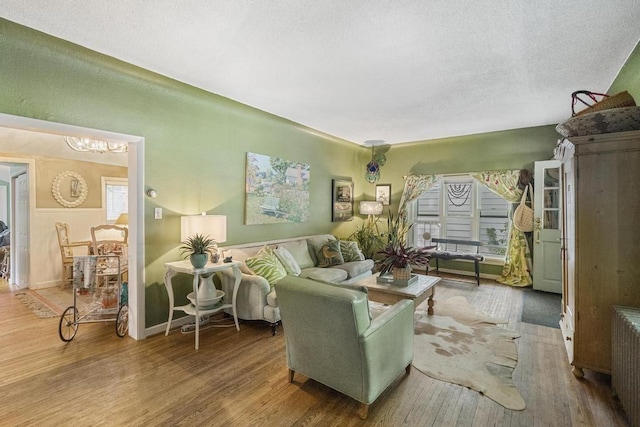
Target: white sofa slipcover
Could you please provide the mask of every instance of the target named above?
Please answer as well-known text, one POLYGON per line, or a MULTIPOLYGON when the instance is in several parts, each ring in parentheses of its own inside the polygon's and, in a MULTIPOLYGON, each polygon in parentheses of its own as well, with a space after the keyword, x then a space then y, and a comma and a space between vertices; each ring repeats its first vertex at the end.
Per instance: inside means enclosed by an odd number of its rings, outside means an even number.
MULTIPOLYGON (((279 245, 287 246, 306 245, 308 253, 308 257, 296 259, 301 268, 300 277, 339 284, 351 284, 359 281, 371 275, 374 264, 373 260, 354 261, 323 268, 318 267, 318 260, 316 254, 316 249, 329 240, 335 240, 335 236, 324 234, 263 242, 249 243, 220 248, 221 252, 231 250, 233 261, 242 261, 257 254, 265 245, 275 248, 279 245)), ((236 307, 238 318, 245 320, 262 320, 270 322, 272 333, 275 336, 277 324, 281 321, 276 292, 265 278, 255 274, 244 264, 241 268, 242 276, 237 295, 236 307)), ((234 283, 234 276, 228 271, 220 272, 222 290, 230 296, 234 283)), ((231 309, 226 309, 227 314, 232 314, 231 309)), ((292 255, 296 256, 296 251, 292 251, 292 255)))

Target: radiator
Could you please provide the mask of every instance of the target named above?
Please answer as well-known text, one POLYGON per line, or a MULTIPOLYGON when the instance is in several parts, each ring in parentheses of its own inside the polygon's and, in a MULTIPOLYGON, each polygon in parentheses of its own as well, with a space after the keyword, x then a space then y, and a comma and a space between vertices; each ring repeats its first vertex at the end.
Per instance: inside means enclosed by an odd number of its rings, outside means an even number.
POLYGON ((612 317, 612 387, 614 392, 618 397, 629 419, 631 426, 640 427, 640 312, 640 308, 614 307, 612 317))

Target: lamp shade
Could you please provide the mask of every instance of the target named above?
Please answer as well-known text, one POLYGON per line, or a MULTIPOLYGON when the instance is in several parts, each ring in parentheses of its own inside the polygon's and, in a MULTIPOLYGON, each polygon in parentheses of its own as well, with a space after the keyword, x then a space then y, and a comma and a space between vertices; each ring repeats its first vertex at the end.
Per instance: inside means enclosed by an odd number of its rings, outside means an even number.
POLYGON ((382 214, 383 210, 383 203, 378 201, 361 201, 359 206, 359 210, 360 214, 365 215, 378 215, 382 214))
POLYGON ((117 225, 128 225, 128 213, 121 213, 114 223, 117 225))
POLYGON ((219 243, 226 242, 226 216, 222 215, 190 215, 181 217, 181 241, 184 241, 188 238, 196 234, 205 235, 219 243))

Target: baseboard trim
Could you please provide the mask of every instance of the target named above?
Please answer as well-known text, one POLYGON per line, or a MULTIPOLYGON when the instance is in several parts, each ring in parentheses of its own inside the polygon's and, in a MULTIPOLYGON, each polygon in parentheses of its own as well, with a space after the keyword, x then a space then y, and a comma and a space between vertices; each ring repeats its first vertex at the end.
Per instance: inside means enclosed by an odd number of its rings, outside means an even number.
MULTIPOLYGON (((162 333, 163 334, 166 332, 167 322, 162 323, 145 329, 145 337, 147 337, 158 334, 162 333)), ((170 331, 170 333, 176 329, 178 329, 182 326, 186 324, 193 323, 193 316, 186 315, 178 319, 173 320, 171 324, 172 328, 170 331)))

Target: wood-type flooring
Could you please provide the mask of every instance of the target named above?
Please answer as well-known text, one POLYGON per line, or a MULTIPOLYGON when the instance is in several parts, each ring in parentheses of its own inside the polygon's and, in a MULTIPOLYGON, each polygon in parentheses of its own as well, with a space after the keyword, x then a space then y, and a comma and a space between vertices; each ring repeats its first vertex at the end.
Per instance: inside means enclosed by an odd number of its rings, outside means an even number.
POLYGON ((167 338, 161 333, 140 341, 115 336, 114 324, 81 324, 74 340, 64 344, 58 337, 58 318, 38 319, 10 292, 0 293, 0 425, 23 426, 99 425, 122 426, 186 425, 193 426, 599 426, 628 426, 620 404, 612 397, 609 376, 587 371, 583 381, 572 376, 559 330, 520 322, 522 290, 484 280, 479 288, 471 281, 444 281, 437 286, 435 310, 439 299, 461 294, 477 309, 509 320, 505 326, 522 334, 517 341, 519 359, 514 374, 514 380, 528 407, 523 411, 510 411, 476 392, 460 386, 432 379, 413 369, 409 376, 401 375, 370 408, 368 420, 357 418, 357 402, 321 384, 297 374, 293 384, 288 383, 282 328, 274 338, 265 322, 241 322, 240 333, 233 328, 214 328, 201 331, 200 350, 194 351, 194 336, 174 329, 167 338))

